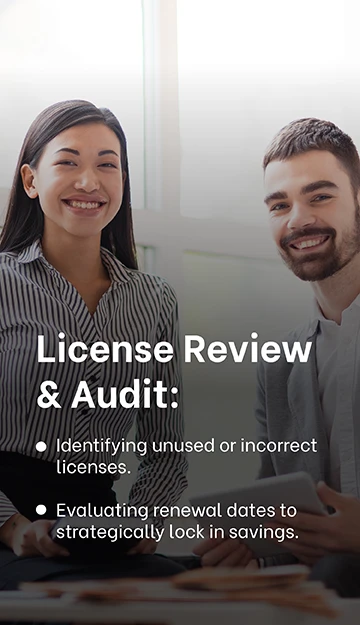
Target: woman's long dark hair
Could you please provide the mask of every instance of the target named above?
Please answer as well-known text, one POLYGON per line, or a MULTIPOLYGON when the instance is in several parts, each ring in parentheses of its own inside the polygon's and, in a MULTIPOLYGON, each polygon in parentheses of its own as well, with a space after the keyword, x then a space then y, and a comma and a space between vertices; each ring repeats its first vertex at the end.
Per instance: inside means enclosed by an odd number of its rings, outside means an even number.
POLYGON ((121 148, 121 162, 122 170, 126 175, 121 206, 115 217, 103 230, 101 236, 101 245, 114 254, 126 267, 137 269, 137 265, 132 222, 129 172, 127 156, 126 138, 118 120, 108 109, 98 108, 90 102, 79 100, 70 100, 57 103, 47 108, 39 114, 30 127, 26 136, 19 156, 6 214, 5 223, 0 238, 0 252, 10 251, 19 252, 30 245, 43 234, 44 224, 44 218, 38 198, 33 199, 29 198, 24 189, 20 171, 23 164, 29 164, 32 168, 36 168, 45 146, 60 133, 71 127, 83 124, 96 123, 102 123, 112 130, 119 139, 121 148))

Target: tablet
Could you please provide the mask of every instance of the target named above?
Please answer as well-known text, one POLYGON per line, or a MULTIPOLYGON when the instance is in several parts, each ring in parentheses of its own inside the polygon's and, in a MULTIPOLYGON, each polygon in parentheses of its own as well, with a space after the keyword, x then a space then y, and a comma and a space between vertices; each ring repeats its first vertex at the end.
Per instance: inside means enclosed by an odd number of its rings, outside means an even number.
MULTIPOLYGON (((220 504, 222 517, 204 516, 201 520, 204 527, 221 527, 228 537, 231 529, 231 537, 239 537, 252 551, 255 557, 263 557, 287 553, 286 548, 282 545, 283 539, 280 531, 275 541, 268 539, 269 529, 265 529, 266 524, 272 521, 271 514, 271 508, 279 508, 281 504, 295 507, 298 511, 321 515, 327 514, 327 510, 318 497, 315 485, 309 474, 302 472, 261 479, 241 489, 194 497, 190 499, 191 506, 215 506, 220 504)), ((291 518, 287 517, 287 521, 291 526, 291 518)))

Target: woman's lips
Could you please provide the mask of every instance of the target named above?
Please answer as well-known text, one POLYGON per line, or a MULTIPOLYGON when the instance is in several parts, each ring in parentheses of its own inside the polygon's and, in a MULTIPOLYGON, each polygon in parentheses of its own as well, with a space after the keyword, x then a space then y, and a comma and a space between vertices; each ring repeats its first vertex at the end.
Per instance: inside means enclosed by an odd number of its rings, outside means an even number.
POLYGON ((87 200, 87 201, 77 199, 75 200, 71 200, 67 199, 62 201, 68 206, 73 209, 92 210, 100 209, 105 203, 104 201, 98 201, 90 200, 92 201, 87 200))
POLYGON ((68 211, 77 216, 84 217, 94 217, 100 213, 101 213, 106 203, 107 202, 83 202, 71 200, 62 200, 68 211))

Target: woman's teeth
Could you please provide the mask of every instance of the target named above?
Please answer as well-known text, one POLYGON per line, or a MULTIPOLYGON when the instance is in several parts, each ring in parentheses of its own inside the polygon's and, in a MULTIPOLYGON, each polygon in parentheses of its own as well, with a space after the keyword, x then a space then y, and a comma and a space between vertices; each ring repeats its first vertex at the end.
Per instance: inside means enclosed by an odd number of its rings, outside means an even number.
POLYGON ((74 208, 89 209, 94 209, 99 208, 101 207, 103 203, 97 202, 87 202, 73 201, 67 200, 69 201, 66 201, 68 205, 74 208))

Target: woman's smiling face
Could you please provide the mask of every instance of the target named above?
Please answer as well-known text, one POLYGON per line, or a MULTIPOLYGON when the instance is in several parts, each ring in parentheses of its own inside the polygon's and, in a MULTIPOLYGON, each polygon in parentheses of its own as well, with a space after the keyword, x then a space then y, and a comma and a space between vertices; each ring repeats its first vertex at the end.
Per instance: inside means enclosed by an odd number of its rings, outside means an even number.
POLYGON ((23 166, 21 171, 25 192, 32 198, 38 197, 44 215, 45 223, 44 231, 45 235, 60 236, 66 232, 75 237, 93 237, 100 238, 102 229, 114 218, 120 207, 122 200, 125 175, 122 171, 119 139, 113 131, 102 123, 90 123, 69 128, 58 135, 47 144, 36 167, 32 168, 28 165, 23 166))

